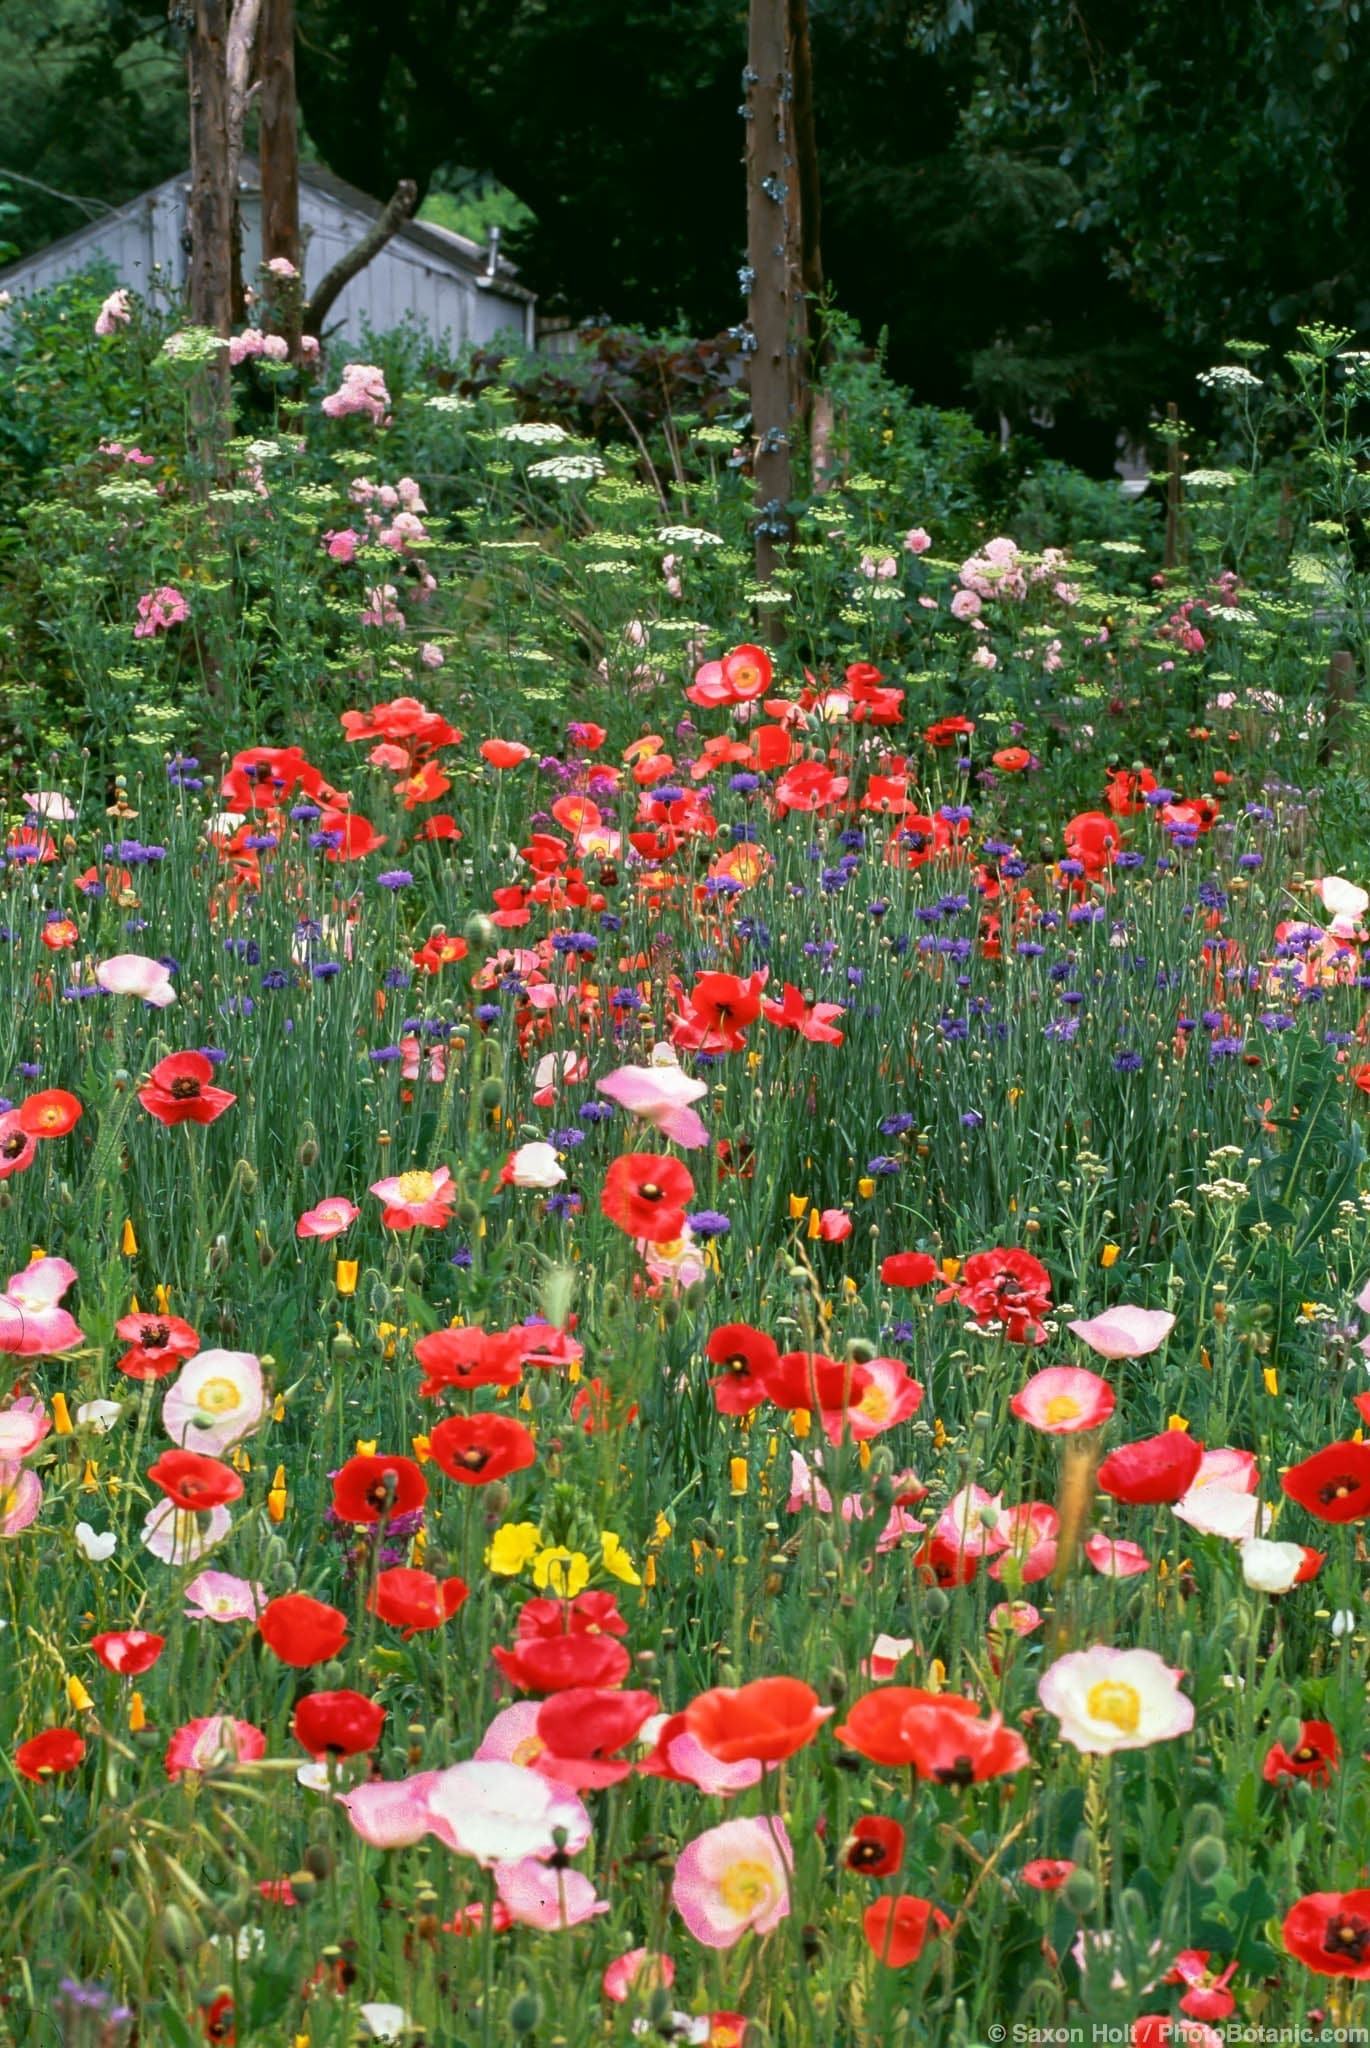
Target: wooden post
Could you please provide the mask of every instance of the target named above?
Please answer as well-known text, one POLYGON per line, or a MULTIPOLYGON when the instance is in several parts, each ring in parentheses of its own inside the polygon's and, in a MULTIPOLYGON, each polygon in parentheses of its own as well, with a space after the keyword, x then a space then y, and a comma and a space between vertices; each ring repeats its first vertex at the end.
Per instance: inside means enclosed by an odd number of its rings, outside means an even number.
POLYGON ((232 195, 229 172, 228 99, 226 56, 228 20, 227 0, 196 0, 187 52, 191 156, 191 190, 188 223, 190 242, 188 290, 191 322, 224 336, 229 333, 231 316, 231 275, 232 195))
POLYGON ((1357 686, 1355 657, 1350 650, 1340 649, 1331 654, 1325 679, 1324 725, 1319 748, 1319 762, 1327 765, 1346 745, 1354 727, 1357 686))
POLYGON ((777 546, 787 540, 791 529, 787 506, 792 494, 793 356, 798 285, 798 175, 791 145, 792 84, 789 57, 789 0, 750 0, 748 65, 745 73, 747 134, 746 151, 750 336, 747 363, 753 437, 753 470, 756 504, 756 567, 759 581, 769 581, 777 565, 777 546))
MULTIPOLYGON (((294 0, 263 0, 260 45, 259 156, 261 185, 263 262, 282 258, 303 272, 300 232, 294 0)), ((303 277, 290 291, 272 292, 273 312, 279 307, 278 324, 289 340, 292 356, 298 355, 303 303, 303 277)))
POLYGON ((1182 455, 1178 438, 1178 408, 1174 401, 1167 403, 1166 415, 1173 428, 1167 444, 1167 487, 1165 537, 1163 567, 1168 571, 1176 567, 1179 561, 1182 455))

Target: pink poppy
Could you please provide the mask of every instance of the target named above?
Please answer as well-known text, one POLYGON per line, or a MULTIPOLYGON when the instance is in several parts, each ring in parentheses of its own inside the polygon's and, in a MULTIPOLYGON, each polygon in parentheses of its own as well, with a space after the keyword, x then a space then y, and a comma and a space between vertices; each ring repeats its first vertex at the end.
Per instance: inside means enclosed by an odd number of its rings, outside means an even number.
POLYGON ((936 1533, 962 1556, 976 1557, 1003 1551, 1010 1541, 1008 1529, 1004 1526, 1003 1494, 990 1495, 985 1489, 973 1484, 962 1488, 949 1500, 936 1525, 936 1533))
POLYGON ((561 1848, 573 1856, 589 1842, 590 1818, 578 1796, 532 1770, 496 1761, 462 1762, 436 1773, 426 1792, 431 1832, 455 1852, 469 1856, 489 1870, 502 1863, 549 1858, 561 1848))
POLYGON ((433 1824, 426 1798, 439 1774, 433 1770, 395 1781, 371 1780, 337 1796, 355 1832, 373 1848, 390 1849, 412 1846, 425 1838, 433 1824))
POLYGON ((84 1343, 84 1335, 70 1314, 58 1305, 62 1296, 77 1278, 76 1269, 62 1258, 43 1258, 34 1261, 21 1273, 11 1276, 6 1292, 0 1296, 0 1353, 31 1357, 58 1354, 84 1343))
POLYGON ((1203 1534, 1214 1535, 1243 1545, 1259 1534, 1260 1504, 1254 1495, 1227 1485, 1196 1483, 1174 1506, 1173 1511, 1178 1519, 1203 1534))
POLYGON ((547 1931, 567 1929, 610 1911, 610 1902, 598 1898, 593 1882, 580 1872, 565 1867, 553 1867, 531 1858, 497 1864, 493 1870, 498 1896, 515 1922, 547 1931))
POLYGON ((789 1877, 794 1855, 782 1820, 749 1818, 725 1822, 686 1843, 677 1860, 671 1897, 692 1936, 703 1945, 718 1949, 732 1948, 749 1930, 763 1935, 773 1930, 790 1912, 789 1877))
POLYGON ((41 1508, 43 1493, 41 1481, 34 1472, 17 1464, 0 1462, 0 1537, 7 1538, 17 1535, 35 1520, 41 1508))
POLYGON ((1041 1502, 1021 1503, 1003 1514, 1001 1525, 1007 1550, 989 1566, 989 1575, 997 1580, 1002 1579, 1004 1566, 1010 1557, 1017 1563, 1019 1577, 1023 1583, 1035 1583, 1049 1576, 1056 1568, 1059 1516, 1052 1504, 1041 1502))
POLYGON ((187 1618, 212 1620, 217 1623, 226 1623, 239 1620, 253 1622, 267 1602, 265 1587, 225 1572, 205 1570, 185 1586, 185 1599, 192 1603, 184 1609, 187 1618))
POLYGON ((1120 1304, 1089 1320, 1078 1319, 1069 1323, 1068 1328, 1100 1357, 1112 1360, 1150 1355, 1164 1343, 1174 1326, 1176 1318, 1173 1314, 1120 1304))
POLYGON ((0 1465, 17 1463, 36 1449, 50 1431, 51 1425, 41 1400, 34 1396, 22 1396, 12 1402, 6 1410, 0 1412, 0 1465))
POLYGON ((609 1964, 603 1973, 602 1986, 607 1997, 616 2004, 626 2002, 631 1992, 647 1995, 659 1988, 668 1988, 675 1980, 675 1967, 669 1956, 640 1947, 624 1953, 609 1964))
POLYGON ((548 1746, 536 1729, 542 1704, 540 1698, 515 1702, 495 1713, 474 1753, 474 1761, 500 1761, 530 1768, 548 1746))
POLYGON ((652 1753, 637 1766, 645 1775, 660 1776, 691 1784, 706 1794, 726 1797, 758 1783, 764 1766, 754 1758, 728 1764, 710 1754, 686 1728, 683 1714, 651 1718, 639 1732, 639 1739, 653 1744, 652 1753))
POLYGON ((1053 1434, 1077 1433, 1099 1427, 1112 1415, 1117 1401, 1111 1386, 1097 1375, 1083 1368, 1052 1367, 1035 1374, 1011 1400, 1010 1411, 1036 1429, 1053 1434))
POLYGON ((708 1131, 691 1104, 708 1094, 707 1082, 689 1077, 673 1062, 646 1066, 625 1065, 596 1083, 597 1090, 683 1148, 695 1149, 708 1143, 708 1131))
POLYGON ((372 1184, 369 1190, 385 1204, 382 1220, 385 1227, 399 1231, 425 1226, 442 1228, 448 1223, 456 1196, 449 1168, 439 1167, 435 1172, 412 1170, 372 1184))
POLYGON ((341 1235, 360 1214, 359 1208, 344 1196, 329 1196, 299 1217, 296 1228, 297 1237, 301 1239, 329 1240, 341 1235))
POLYGON ((1103 1576, 1125 1578, 1142 1574, 1150 1570, 1150 1559, 1140 1545, 1134 1542, 1111 1538, 1102 1532, 1095 1531, 1084 1543, 1084 1553, 1093 1568, 1103 1576))
POLYGON ((193 1720, 177 1729, 170 1739, 165 1757, 167 1776, 175 1778, 185 1771, 203 1772, 252 1761, 265 1755, 267 1744, 265 1733, 251 1723, 228 1716, 217 1715, 193 1720))
POLYGON ((98 986, 107 993, 138 998, 157 1008, 165 1008, 177 1000, 169 969, 160 961, 136 954, 120 954, 98 963, 95 970, 95 978, 98 986))

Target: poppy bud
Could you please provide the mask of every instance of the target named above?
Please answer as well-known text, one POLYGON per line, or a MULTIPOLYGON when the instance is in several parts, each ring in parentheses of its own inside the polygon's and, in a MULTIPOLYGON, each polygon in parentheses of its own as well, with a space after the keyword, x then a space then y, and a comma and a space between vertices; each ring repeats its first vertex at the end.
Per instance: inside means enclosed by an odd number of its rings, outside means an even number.
POLYGON ((475 1227, 481 1218, 479 1205, 468 1197, 462 1197, 456 1204, 455 1213, 463 1228, 469 1230, 475 1227))
POLYGON ((825 1575, 841 1573, 841 1554, 830 1539, 825 1539, 819 1544, 818 1559, 820 1569, 825 1575))
POLYGON ((303 1904, 309 1901, 318 1889, 318 1881, 312 1871, 306 1867, 291 1873, 288 1880, 292 1891, 297 1900, 303 1904))
POLYGON ((1279 1746, 1290 1754, 1298 1748, 1302 1740, 1302 1724, 1298 1716, 1289 1716, 1281 1720, 1276 1730, 1276 1740, 1279 1746))
POLYGON ((259 1178, 256 1170, 246 1158, 240 1158, 236 1163, 235 1171, 238 1182, 244 1192, 249 1195, 255 1193, 259 1178))
POLYGON ((670 2021, 673 2013, 674 2001, 669 1987, 659 1986, 652 1992, 647 2009, 647 2019, 649 2027, 654 2031, 662 2032, 663 2024, 670 2021))
POLYGON ((488 1111, 500 1108, 504 1100, 504 1083, 502 1077, 496 1075, 488 1078, 482 1083, 479 1098, 481 1107, 488 1111))
POLYGON ((332 1850, 327 1844, 320 1842, 313 1842, 304 1851, 303 1865, 318 1881, 323 1881, 331 1876, 334 1868, 334 1858, 332 1850))
POLYGON ((469 917, 463 928, 463 933, 470 956, 478 957, 489 953, 493 948, 497 934, 492 920, 484 913, 476 912, 469 917))
POLYGON ((1206 1835, 1195 1841, 1190 1850, 1187 1859, 1189 1872, 1196 1884, 1209 1885, 1216 1881, 1226 1867, 1227 1857, 1224 1843, 1216 1835, 1206 1835))
POLYGON ((422 1257, 417 1254, 412 1254, 406 1262, 406 1277, 411 1283, 419 1284, 423 1281, 425 1269, 422 1257))
POLYGON ((189 1914, 180 1906, 173 1904, 165 1907, 158 1917, 156 1928, 157 1937, 160 1945, 169 1958, 178 1963, 186 1963, 199 1945, 199 1931, 189 1914))
POLYGON ((306 1170, 311 1169, 317 1164, 320 1154, 319 1147, 315 1138, 309 1137, 299 1147, 297 1156, 299 1165, 306 1170))
POLYGON ((225 1271, 229 1263, 229 1251, 226 1238, 220 1234, 213 1242, 207 1255, 207 1262, 211 1270, 219 1272, 225 1271))
POLYGON ((847 1355, 851 1361, 858 1364, 866 1364, 878 1355, 876 1348, 868 1339, 853 1338, 848 1342, 847 1355))
POLYGON ((824 1681, 824 1691, 827 1699, 834 1704, 839 1703, 846 1698, 848 1689, 847 1676, 840 1667, 833 1666, 828 1672, 824 1681))
POLYGON ((336 1356, 343 1357, 351 1355, 356 1349, 355 1341, 347 1331, 339 1331, 333 1336, 332 1347, 336 1356))
POLYGON ((1093 1912, 1097 1903, 1099 1892, 1098 1883, 1092 1872, 1084 1867, 1077 1867, 1070 1874, 1061 1890, 1060 1895, 1068 1910, 1078 1918, 1083 1918, 1093 1912))
POLYGON ((922 1602, 922 1611, 925 1618, 930 1621, 938 1621, 945 1617, 949 1607, 947 1595, 940 1587, 932 1586, 925 1591, 922 1602))

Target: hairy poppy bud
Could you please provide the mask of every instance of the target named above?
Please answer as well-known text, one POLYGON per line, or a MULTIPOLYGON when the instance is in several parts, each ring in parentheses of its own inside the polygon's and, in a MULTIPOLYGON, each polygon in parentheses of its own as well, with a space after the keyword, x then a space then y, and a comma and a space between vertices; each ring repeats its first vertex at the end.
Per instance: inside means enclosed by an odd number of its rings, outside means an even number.
POLYGON ((1196 1841, 1190 1849, 1187 1860, 1190 1875, 1198 1885, 1211 1885, 1226 1868, 1227 1856, 1223 1842, 1216 1835, 1205 1835, 1196 1841))
POLYGON ((502 1106, 505 1092, 503 1077, 493 1074, 482 1083, 480 1091, 480 1106, 487 1111, 496 1109, 502 1106))
POLYGON ((525 1990, 517 1995, 510 2003, 508 2010, 508 2020, 511 2031, 517 2034, 530 2034, 540 2025, 543 2015, 543 2005, 536 1993, 525 1990))
POLYGON ((1097 1903, 1099 1891, 1097 1880, 1091 1871, 1084 1867, 1077 1867, 1070 1874, 1061 1890, 1060 1896, 1070 1912, 1081 1919, 1093 1911, 1097 1903))

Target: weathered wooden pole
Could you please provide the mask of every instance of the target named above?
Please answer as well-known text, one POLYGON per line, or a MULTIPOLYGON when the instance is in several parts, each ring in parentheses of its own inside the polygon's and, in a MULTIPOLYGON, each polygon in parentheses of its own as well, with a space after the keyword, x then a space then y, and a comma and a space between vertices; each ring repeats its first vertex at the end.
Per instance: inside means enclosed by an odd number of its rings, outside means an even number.
POLYGON ((187 51, 191 169, 191 189, 188 216, 189 239, 188 294, 191 322, 225 336, 230 331, 231 309, 233 195, 230 174, 227 59, 228 0, 195 0, 187 51))
POLYGON ((790 536, 788 507, 792 494, 792 443, 797 354, 796 312, 802 301, 799 273, 799 182, 792 144, 792 83, 789 40, 789 0, 750 0, 748 63, 744 74, 746 135, 748 328, 748 380, 752 419, 756 562, 759 581, 769 581, 777 565, 777 550, 790 536))
MULTIPOLYGON (((295 46, 294 0, 263 0, 260 40, 259 157, 261 188, 263 261, 285 260, 302 273, 302 254, 299 215, 299 173, 295 46)), ((290 341, 292 356, 298 353, 302 315, 303 280, 288 289, 272 290, 274 322, 290 341)))

